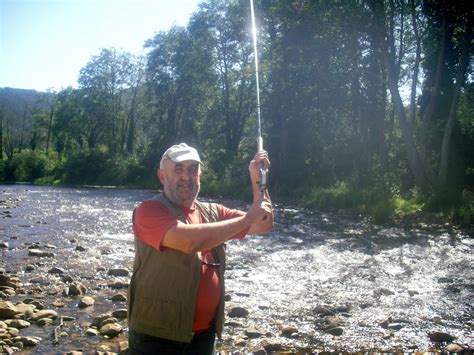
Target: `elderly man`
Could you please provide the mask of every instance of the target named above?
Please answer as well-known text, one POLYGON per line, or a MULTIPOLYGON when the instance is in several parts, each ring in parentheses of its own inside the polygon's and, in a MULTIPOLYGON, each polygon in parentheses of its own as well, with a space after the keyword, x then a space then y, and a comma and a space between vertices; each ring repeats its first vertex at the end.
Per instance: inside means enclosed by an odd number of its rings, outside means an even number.
POLYGON ((249 165, 249 170, 254 202, 246 212, 228 208, 219 204, 198 202, 197 197, 200 189, 201 161, 197 150, 184 143, 170 147, 163 155, 157 175, 164 188, 162 193, 141 203, 134 211, 133 226, 135 237, 135 262, 129 290, 129 354, 197 354, 202 355, 214 353, 215 335, 221 336, 224 316, 224 286, 225 254, 224 243, 231 239, 243 239, 246 234, 261 234, 270 232, 273 227, 273 212, 268 192, 259 188, 259 165, 269 166, 268 154, 264 151, 258 152, 249 165))

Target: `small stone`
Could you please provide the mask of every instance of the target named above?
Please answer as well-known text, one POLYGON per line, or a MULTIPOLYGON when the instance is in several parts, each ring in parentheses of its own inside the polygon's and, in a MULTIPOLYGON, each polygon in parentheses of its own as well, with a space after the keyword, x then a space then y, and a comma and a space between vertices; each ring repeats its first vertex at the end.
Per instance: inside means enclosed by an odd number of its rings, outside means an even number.
POLYGON ((247 340, 242 338, 237 338, 234 342, 234 344, 235 346, 244 347, 247 345, 247 340))
POLYGON ((111 312, 107 312, 105 313, 104 313, 95 317, 92 321, 92 326, 99 327, 103 321, 107 319, 112 317, 112 313, 111 312))
POLYGON ((109 287, 113 289, 119 289, 128 288, 128 283, 119 281, 114 281, 116 282, 109 283, 108 286, 109 287))
POLYGON ((63 292, 63 295, 68 296, 75 296, 84 295, 86 292, 86 287, 81 283, 77 281, 73 281, 63 292))
POLYGON ((0 249, 8 249, 9 247, 9 243, 7 242, 0 241, 0 249))
POLYGON ((298 333, 298 329, 296 327, 290 326, 283 326, 281 331, 281 335, 285 337, 294 337, 294 334, 297 333, 298 333))
POLYGON ((49 318, 42 318, 36 321, 36 325, 41 326, 47 326, 53 324, 53 319, 49 318))
POLYGON ((340 326, 342 324, 342 320, 340 318, 332 316, 330 316, 325 318, 325 323, 327 324, 327 328, 332 328, 340 326))
POLYGON ((49 270, 48 271, 49 274, 63 275, 65 273, 64 269, 56 267, 54 267, 49 270))
POLYGON ((119 293, 112 296, 111 300, 115 302, 123 302, 127 301, 127 297, 123 294, 121 293, 119 293))
POLYGON ((322 317, 327 316, 334 316, 335 313, 334 312, 331 308, 324 306, 317 306, 317 307, 313 309, 313 313, 317 315, 322 317))
POLYGON ((419 292, 415 290, 408 290, 408 294, 412 297, 419 294, 419 292))
POLYGON ((126 269, 120 268, 116 268, 114 269, 109 269, 108 274, 109 275, 114 276, 118 276, 118 277, 122 276, 125 277, 129 276, 129 271, 126 269))
POLYGON ((261 342, 262 347, 266 350, 264 351, 271 352, 280 351, 282 348, 282 344, 276 341, 271 341, 267 339, 263 339, 261 342))
POLYGON ((15 340, 22 343, 24 347, 31 347, 36 346, 40 343, 41 339, 40 337, 28 336, 19 336, 21 337, 16 337, 15 340))
POLYGON ((83 252, 87 250, 86 248, 80 245, 77 245, 75 249, 76 251, 83 252))
POLYGON ((5 319, 13 317, 15 315, 20 313, 14 304, 8 301, 0 301, 0 319, 5 319))
POLYGON ((42 310, 38 312, 34 314, 33 313, 32 319, 36 321, 43 318, 50 318, 55 319, 58 317, 58 313, 56 311, 52 310, 42 310))
POLYGON ((100 323, 99 328, 103 327, 104 325, 114 323, 118 323, 118 319, 114 317, 110 317, 105 319, 100 323))
POLYGON ((465 350, 467 350, 459 344, 455 343, 450 343, 452 344, 448 344, 445 349, 447 353, 461 353, 465 350))
POLYGON ((325 329, 326 332, 330 334, 335 336, 339 336, 343 334, 343 328, 341 327, 335 327, 333 328, 325 329))
POLYGON ((245 334, 248 338, 252 339, 259 338, 263 337, 265 334, 265 332, 258 330, 254 328, 249 328, 245 330, 245 334))
POLYGON ((387 328, 391 330, 397 331, 403 328, 403 325, 400 323, 390 323, 387 328))
POLYGON ((65 303, 60 299, 56 299, 52 304, 54 307, 61 308, 65 306, 65 303))
POLYGON ((121 309, 118 309, 112 312, 112 316, 119 319, 123 319, 127 318, 127 309, 125 308, 121 309))
POLYGON ((91 336, 98 336, 100 333, 98 329, 92 328, 88 328, 85 332, 86 335, 91 336))
POLYGON ((85 296, 79 301, 78 306, 80 308, 86 308, 94 305, 95 304, 95 300, 91 297, 87 296, 85 296))
POLYGON ((435 331, 436 332, 429 333, 428 335, 431 341, 432 340, 434 342, 451 342, 456 338, 448 333, 435 331))
POLYGON ((17 328, 15 328, 11 327, 7 329, 9 334, 13 337, 18 337, 20 334, 20 330, 17 328))
POLYGON ((248 317, 249 313, 245 308, 241 307, 234 307, 229 311, 228 316, 232 318, 244 318, 248 317))
POLYGON ((7 324, 7 326, 19 329, 22 329, 27 328, 31 326, 31 323, 27 321, 20 319, 8 319, 10 320, 5 320, 5 324, 7 324))
POLYGON ((47 252, 39 249, 29 249, 28 254, 29 256, 44 257, 55 257, 55 254, 51 252, 47 252))
POLYGON ((122 355, 128 354, 129 352, 129 345, 128 341, 122 341, 118 343, 118 353, 122 355))
POLYGON ((100 332, 103 336, 104 335, 111 337, 117 336, 122 330, 122 326, 120 324, 116 323, 110 323, 106 324, 100 328, 100 332))

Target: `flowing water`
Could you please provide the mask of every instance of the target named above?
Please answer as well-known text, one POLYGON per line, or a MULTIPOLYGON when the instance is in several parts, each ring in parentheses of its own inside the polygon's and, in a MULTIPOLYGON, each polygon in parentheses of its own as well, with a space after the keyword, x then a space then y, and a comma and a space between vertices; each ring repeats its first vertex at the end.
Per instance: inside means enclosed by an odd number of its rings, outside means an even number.
MULTIPOLYGON (((275 205, 275 230, 267 236, 251 236, 242 241, 228 242, 228 269, 226 273, 227 309, 237 306, 245 308, 250 314, 244 318, 229 318, 223 340, 217 347, 232 353, 245 353, 259 348, 263 337, 250 337, 248 329, 255 329, 288 352, 351 351, 425 351, 441 349, 444 344, 434 344, 427 335, 435 331, 447 333, 456 338, 454 342, 474 348, 472 302, 473 285, 472 270, 473 231, 446 225, 418 223, 409 227, 396 226, 380 227, 360 216, 304 210, 282 205, 275 205), (336 336, 327 331, 329 320, 322 310, 331 310, 341 332, 336 336), (240 337, 247 339, 243 348, 235 346, 233 342, 240 337), (285 326, 295 327, 292 335, 281 336, 285 326), (380 325, 390 316, 390 321, 380 325)), ((16 303, 30 297, 40 299, 48 309, 64 286, 59 277, 48 273, 52 266, 61 267, 88 287, 88 294, 96 298, 96 304, 82 311, 77 308, 78 299, 64 299, 65 307, 56 310, 63 316, 73 316, 76 320, 61 327, 68 334, 55 345, 51 338, 54 326, 42 327, 34 325, 21 331, 21 335, 36 335, 44 338, 39 345, 26 351, 33 353, 61 353, 72 350, 92 351, 103 344, 110 346, 127 338, 126 321, 122 320, 125 332, 114 339, 86 336, 84 330, 95 315, 126 306, 110 302, 110 296, 118 292, 107 286, 112 280, 106 271, 111 268, 126 268, 131 271, 133 257, 132 210, 139 202, 153 195, 152 191, 96 188, 62 188, 27 185, 0 185, 0 241, 8 242, 8 248, 0 249, 0 268, 19 277, 25 286, 28 294, 13 296, 10 300, 16 303), (55 258, 37 258, 28 256, 28 248, 32 245, 52 248, 55 258), (25 272, 27 263, 35 266, 33 271, 25 272), (76 250, 79 244, 85 251, 76 250)), ((231 207, 246 209, 247 203, 235 201, 218 201, 231 207)))

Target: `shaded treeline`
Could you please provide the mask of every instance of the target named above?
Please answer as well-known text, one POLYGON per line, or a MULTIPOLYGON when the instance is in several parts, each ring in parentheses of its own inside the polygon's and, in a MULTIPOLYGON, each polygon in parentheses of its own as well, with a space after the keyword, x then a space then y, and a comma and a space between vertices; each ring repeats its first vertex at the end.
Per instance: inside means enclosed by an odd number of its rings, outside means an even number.
MULTIPOLYGON (((472 6, 470 1, 361 0, 357 1, 312 1, 256 0, 264 144, 272 159, 271 186, 274 195, 303 200, 311 205, 355 208, 383 218, 410 199, 409 208, 462 206, 462 218, 469 220, 473 214, 474 137, 472 55, 472 6)), ((184 141, 197 147, 206 159, 206 179, 203 188, 209 194, 240 194, 246 191, 248 161, 256 148, 256 92, 248 1, 207 0, 201 3, 186 27, 175 27, 157 34, 145 43, 147 54, 141 58, 113 49, 104 49, 81 69, 77 89, 67 88, 58 93, 44 94, 41 105, 2 110, 2 146, 6 159, 2 165, 6 180, 28 180, 40 178, 44 181, 83 184, 156 186, 154 174, 160 155, 168 145, 184 141), (24 121, 28 109, 32 118, 29 125, 24 121)))

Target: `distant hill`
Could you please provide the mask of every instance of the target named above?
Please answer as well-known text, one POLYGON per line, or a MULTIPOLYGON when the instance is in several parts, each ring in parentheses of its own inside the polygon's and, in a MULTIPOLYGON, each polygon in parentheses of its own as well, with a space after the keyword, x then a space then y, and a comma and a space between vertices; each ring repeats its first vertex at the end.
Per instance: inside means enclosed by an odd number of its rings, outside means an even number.
POLYGON ((12 126, 13 129, 20 129, 24 122, 26 128, 30 128, 32 122, 31 118, 33 113, 36 109, 49 109, 49 108, 45 100, 45 95, 55 95, 50 93, 44 93, 34 90, 10 88, 6 87, 7 88, 0 88, 0 108, 3 108, 4 118, 8 120, 12 126))

